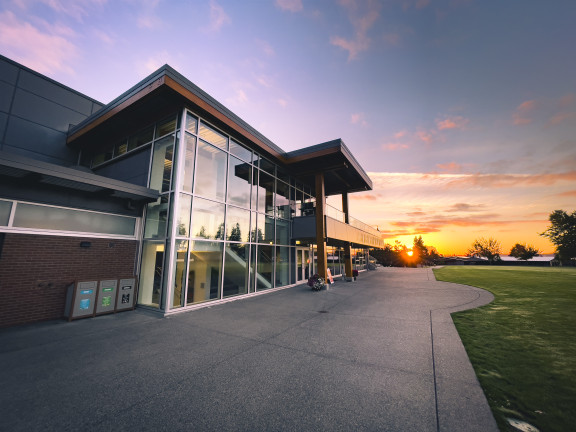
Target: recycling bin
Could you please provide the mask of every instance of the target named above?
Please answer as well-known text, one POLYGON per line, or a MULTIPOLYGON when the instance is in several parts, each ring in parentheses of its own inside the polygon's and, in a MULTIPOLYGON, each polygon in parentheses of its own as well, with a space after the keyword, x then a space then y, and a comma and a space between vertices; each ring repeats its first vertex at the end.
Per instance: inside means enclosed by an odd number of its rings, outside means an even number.
POLYGON ((118 280, 114 279, 109 280, 102 280, 99 282, 97 299, 96 302, 96 308, 95 315, 98 315, 115 312, 116 307, 117 291, 118 280))
POLYGON ((128 278, 126 279, 120 279, 118 285, 116 307, 116 311, 130 310, 134 308, 134 304, 136 288, 136 278, 128 278))
POLYGON ((67 292, 66 307, 64 315, 70 321, 74 319, 93 316, 95 309, 95 301, 97 293, 98 281, 83 281, 81 282, 75 282, 69 286, 67 292))

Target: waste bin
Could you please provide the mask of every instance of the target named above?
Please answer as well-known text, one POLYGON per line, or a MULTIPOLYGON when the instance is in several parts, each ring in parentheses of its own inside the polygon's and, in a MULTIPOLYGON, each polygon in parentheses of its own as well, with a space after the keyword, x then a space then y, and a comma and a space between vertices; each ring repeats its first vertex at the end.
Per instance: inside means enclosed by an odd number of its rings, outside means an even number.
POLYGON ((115 312, 117 295, 117 290, 118 280, 114 279, 110 280, 102 280, 99 282, 97 299, 96 302, 96 308, 95 315, 98 315, 115 312))
POLYGON ((76 282, 70 285, 67 290, 66 308, 64 315, 69 320, 86 317, 93 316, 95 308, 95 302, 97 291, 97 281, 83 281, 81 282, 76 282))

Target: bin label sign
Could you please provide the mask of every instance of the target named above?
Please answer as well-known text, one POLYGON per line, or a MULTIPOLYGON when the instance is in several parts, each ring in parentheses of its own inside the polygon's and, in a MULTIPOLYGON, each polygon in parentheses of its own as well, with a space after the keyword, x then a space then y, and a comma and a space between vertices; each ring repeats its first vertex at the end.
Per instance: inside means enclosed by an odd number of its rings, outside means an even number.
POLYGON ((114 288, 110 287, 106 288, 103 288, 103 292, 112 292, 114 288))
POLYGON ((111 306, 111 296, 106 296, 102 298, 102 307, 111 306))
POLYGON ((90 299, 82 299, 81 301, 80 299, 79 308, 81 310, 88 310, 90 306, 90 299))
POLYGON ((130 286, 124 286, 123 285, 122 290, 131 290, 132 288, 132 286, 128 285, 130 286))
POLYGON ((94 293, 92 289, 85 289, 87 290, 82 290, 81 289, 80 294, 85 295, 94 293))
POLYGON ((130 299, 130 294, 122 294, 122 298, 121 300, 122 304, 126 304, 129 303, 130 299))

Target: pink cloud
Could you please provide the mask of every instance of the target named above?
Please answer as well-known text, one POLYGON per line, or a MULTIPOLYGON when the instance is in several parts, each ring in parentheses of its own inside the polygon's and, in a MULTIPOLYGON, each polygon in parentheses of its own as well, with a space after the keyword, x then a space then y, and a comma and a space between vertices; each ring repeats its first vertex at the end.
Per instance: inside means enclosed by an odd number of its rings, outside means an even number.
POLYGON ((10 11, 0 13, 0 39, 5 50, 4 54, 25 65, 41 73, 48 74, 59 72, 74 74, 74 70, 71 65, 78 56, 78 49, 69 39, 75 34, 73 30, 65 26, 42 23, 43 29, 34 26, 28 22, 21 21, 10 11))
POLYGON ((418 9, 422 9, 426 7, 430 2, 430 0, 404 0, 402 6, 404 10, 407 10, 413 8, 418 9))
POLYGON ((549 125, 557 125, 562 123, 567 120, 576 119, 576 112, 559 112, 551 117, 548 122, 549 125))
POLYGON ((291 12, 298 12, 304 9, 303 8, 302 0, 276 0, 276 4, 280 9, 291 12))
POLYGON ((461 116, 451 116, 453 117, 448 117, 443 120, 437 119, 436 123, 438 130, 460 129, 460 130, 464 129, 469 122, 469 120, 461 116))
POLYGON ((381 145, 382 149, 390 151, 394 151, 411 148, 408 144, 403 143, 391 142, 392 143, 386 143, 381 145))
POLYGON ((516 125, 524 125, 529 124, 533 122, 533 120, 530 115, 536 107, 536 100, 530 100, 522 103, 518 106, 513 114, 513 123, 516 125))
POLYGON ((368 32, 378 19, 380 15, 380 3, 372 0, 361 1, 359 0, 341 0, 340 4, 348 10, 348 15, 354 29, 355 34, 353 38, 346 38, 339 36, 331 36, 330 43, 335 46, 339 47, 348 52, 348 61, 356 59, 360 53, 368 50, 372 41, 368 36, 368 32))
POLYGON ((440 172, 449 173, 458 173, 462 171, 462 165, 459 164, 455 162, 452 162, 444 164, 439 164, 435 165, 442 171, 440 172))
POLYGON ((466 188, 474 187, 487 188, 508 188, 522 186, 549 186, 561 182, 572 182, 576 181, 576 171, 570 171, 570 172, 550 174, 521 175, 517 174, 478 174, 462 176, 450 181, 446 183, 446 187, 451 188, 451 187, 466 188))
POLYGON ((231 20, 222 7, 214 0, 210 0, 210 19, 208 25, 204 29, 205 31, 212 32, 217 32, 224 26, 231 23, 231 20))
POLYGON ((560 109, 565 109, 575 104, 576 98, 574 94, 567 94, 559 99, 557 104, 560 109))
POLYGON ((364 127, 368 125, 367 120, 366 122, 364 113, 355 113, 351 115, 351 120, 350 120, 352 124, 360 125, 364 127))

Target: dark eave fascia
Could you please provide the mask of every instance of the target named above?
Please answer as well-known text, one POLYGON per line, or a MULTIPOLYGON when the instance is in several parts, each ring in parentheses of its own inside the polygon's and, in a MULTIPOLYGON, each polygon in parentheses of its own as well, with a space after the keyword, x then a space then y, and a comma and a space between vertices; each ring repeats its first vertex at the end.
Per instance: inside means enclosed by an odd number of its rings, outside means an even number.
POLYGON ((41 177, 43 176, 65 180, 72 184, 93 186, 103 190, 108 190, 119 192, 122 196, 136 200, 150 202, 157 200, 159 196, 159 192, 153 189, 148 188, 117 180, 82 171, 45 162, 2 151, 0 151, 0 167, 5 167, 34 174, 41 177))

